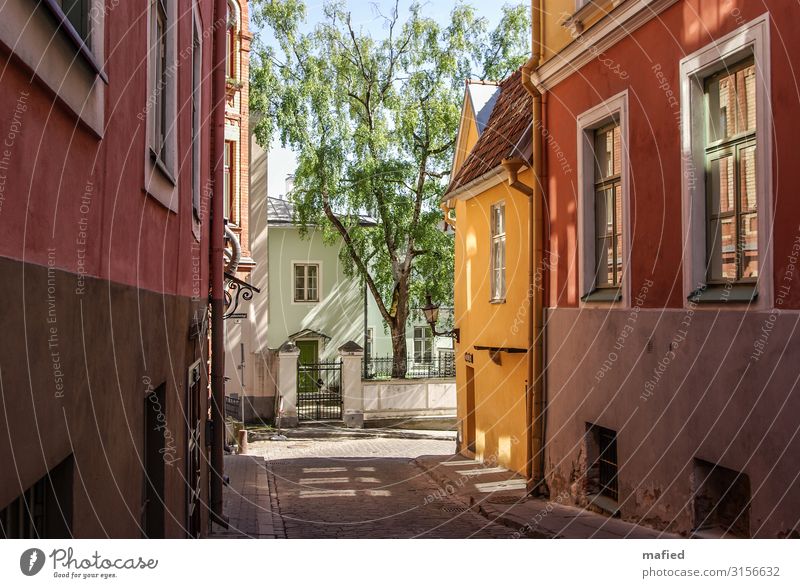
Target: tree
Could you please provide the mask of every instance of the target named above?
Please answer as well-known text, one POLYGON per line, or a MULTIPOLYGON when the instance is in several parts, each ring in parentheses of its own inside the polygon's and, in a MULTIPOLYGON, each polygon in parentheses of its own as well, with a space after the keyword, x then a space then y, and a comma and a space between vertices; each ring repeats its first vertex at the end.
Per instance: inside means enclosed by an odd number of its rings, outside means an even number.
POLYGON ((406 341, 405 328, 412 304, 419 306, 427 292, 436 300, 452 300, 453 239, 439 229, 441 213, 437 204, 447 186, 466 79, 473 77, 503 79, 523 63, 528 53, 529 20, 524 6, 505 7, 498 29, 489 32, 486 20, 477 17, 472 7, 458 3, 451 13, 451 21, 446 27, 423 15, 425 6, 413 3, 402 23, 397 2, 387 16, 374 9, 384 25, 384 38, 375 38, 355 25, 342 2, 326 2, 323 21, 309 32, 302 32, 306 11, 302 0, 256 0, 250 5, 256 25, 271 28, 280 48, 268 47, 256 39, 251 68, 251 111, 263 113, 254 132, 261 143, 268 146, 274 133, 297 153, 298 162, 292 199, 301 231, 318 228, 328 242, 343 240, 341 260, 349 273, 363 278, 391 332, 394 358, 393 377, 405 376, 406 341), (366 213, 376 220, 374 227, 359 222, 366 213))

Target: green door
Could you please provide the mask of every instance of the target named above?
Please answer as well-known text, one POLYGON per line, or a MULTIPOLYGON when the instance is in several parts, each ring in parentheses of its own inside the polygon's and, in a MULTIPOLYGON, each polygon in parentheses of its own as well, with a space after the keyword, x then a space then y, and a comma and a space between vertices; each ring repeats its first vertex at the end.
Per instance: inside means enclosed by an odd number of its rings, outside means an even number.
POLYGON ((306 340, 304 341, 296 341, 296 344, 300 352, 299 363, 303 365, 307 365, 317 363, 318 359, 318 341, 314 340, 306 340))

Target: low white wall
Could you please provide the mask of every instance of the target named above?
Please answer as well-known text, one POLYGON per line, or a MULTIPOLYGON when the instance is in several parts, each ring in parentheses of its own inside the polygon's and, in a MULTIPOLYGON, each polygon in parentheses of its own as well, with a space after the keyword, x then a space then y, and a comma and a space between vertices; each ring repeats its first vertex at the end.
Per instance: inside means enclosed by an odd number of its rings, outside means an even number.
POLYGON ((363 380, 362 384, 365 419, 393 417, 433 416, 456 416, 456 385, 454 379, 394 379, 392 380, 363 380))

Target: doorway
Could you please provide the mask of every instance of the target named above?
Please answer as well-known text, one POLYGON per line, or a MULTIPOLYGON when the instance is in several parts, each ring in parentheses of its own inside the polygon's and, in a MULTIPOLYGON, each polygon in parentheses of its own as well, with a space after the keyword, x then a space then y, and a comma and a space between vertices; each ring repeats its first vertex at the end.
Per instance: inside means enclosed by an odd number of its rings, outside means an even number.
POLYGON ((466 421, 464 442, 467 450, 474 453, 475 452, 476 430, 476 421, 475 414, 476 406, 474 372, 474 368, 470 366, 466 366, 466 421))
POLYGON ((164 428, 166 423, 165 390, 166 384, 162 384, 156 388, 149 390, 145 397, 144 403, 145 423, 144 448, 144 482, 145 486, 144 497, 144 529, 146 538, 163 538, 165 531, 164 487, 165 477, 165 470, 164 453, 165 443, 164 428))
POLYGON ((319 350, 319 341, 315 340, 297 340, 296 344, 300 352, 299 361, 300 364, 305 365, 313 364, 318 362, 319 350))

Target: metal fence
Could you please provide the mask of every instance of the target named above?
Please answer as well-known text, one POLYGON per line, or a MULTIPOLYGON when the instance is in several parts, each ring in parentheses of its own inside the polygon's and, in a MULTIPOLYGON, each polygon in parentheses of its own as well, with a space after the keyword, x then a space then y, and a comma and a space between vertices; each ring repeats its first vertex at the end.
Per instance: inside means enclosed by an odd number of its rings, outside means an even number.
MULTIPOLYGON (((400 368, 405 373, 404 378, 409 379, 444 378, 455 378, 455 357, 453 352, 448 353, 441 353, 437 356, 418 357, 410 356, 406 359, 405 365, 400 368)), ((391 379, 395 362, 392 356, 385 357, 365 357, 363 361, 363 377, 368 380, 385 379, 391 379)))
POLYGON ((309 364, 298 364, 297 383, 297 408, 299 420, 303 421, 316 420, 338 420, 342 418, 342 401, 341 378, 342 363, 340 359, 335 361, 326 361, 309 364))
POLYGON ((242 417, 241 410, 241 398, 237 395, 227 396, 226 394, 224 407, 225 417, 230 418, 237 421, 241 421, 242 417))

